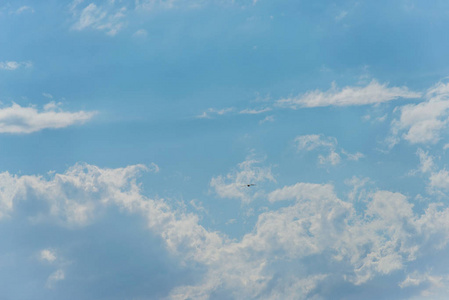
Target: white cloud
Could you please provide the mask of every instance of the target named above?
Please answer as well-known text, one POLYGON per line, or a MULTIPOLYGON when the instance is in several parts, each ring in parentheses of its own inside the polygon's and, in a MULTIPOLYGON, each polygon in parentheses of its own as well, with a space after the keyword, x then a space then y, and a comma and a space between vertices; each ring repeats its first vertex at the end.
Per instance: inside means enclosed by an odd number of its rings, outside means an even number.
POLYGON ((348 14, 348 12, 346 11, 342 11, 336 15, 335 20, 338 22, 344 19, 348 14))
POLYGON ((49 93, 42 93, 43 96, 49 99, 53 99, 53 95, 52 95, 49 93))
POLYGON ((63 270, 59 269, 58 269, 49 276, 47 280, 46 287, 50 289, 53 288, 56 283, 57 282, 65 279, 65 274, 63 270))
POLYGON ((192 8, 198 8, 203 6, 208 3, 206 0, 136 0, 135 4, 136 10, 145 10, 150 11, 156 9, 171 9, 183 7, 192 8))
POLYGON ((328 156, 319 155, 318 160, 320 164, 327 164, 336 165, 340 163, 341 159, 340 155, 334 151, 331 151, 328 156))
POLYGON ((232 107, 229 108, 219 109, 210 108, 202 113, 202 114, 197 116, 197 118, 206 118, 208 119, 213 118, 214 115, 224 115, 232 112, 235 109, 232 107))
POLYGON ((148 166, 148 170, 153 171, 151 172, 158 173, 160 171, 160 167, 156 164, 153 162, 148 166))
POLYGON ((320 154, 318 157, 318 162, 321 164, 327 164, 336 165, 341 162, 341 156, 338 152, 339 152, 347 157, 347 159, 357 161, 365 156, 362 153, 358 152, 354 154, 349 153, 343 149, 337 151, 337 139, 333 137, 328 137, 321 135, 311 134, 313 135, 307 135, 297 136, 294 141, 295 141, 298 152, 304 151, 308 151, 319 150, 329 151, 327 155, 320 154))
POLYGON ((347 157, 347 159, 354 161, 358 161, 360 159, 365 157, 365 155, 359 152, 357 152, 353 154, 349 153, 344 150, 340 151, 347 157))
MULTIPOLYGON (((230 240, 223 234, 208 230, 201 226, 197 215, 174 209, 162 199, 150 199, 141 193, 136 177, 146 167, 138 165, 115 169, 105 169, 85 164, 78 164, 61 174, 55 174, 47 180, 41 176, 20 176, 0 173, 0 200, 13 203, 8 213, 12 217, 25 217, 35 223, 43 222, 69 226, 74 230, 80 226, 87 226, 96 220, 100 212, 111 205, 119 207, 121 211, 141 215, 146 221, 149 229, 160 237, 171 254, 177 256, 185 262, 199 265, 204 271, 188 285, 180 285, 170 291, 169 299, 209 299, 217 295, 237 299, 318 299, 327 297, 322 293, 335 292, 344 284, 364 285, 386 274, 391 274, 386 290, 416 288, 415 283, 421 281, 419 265, 410 263, 427 257, 444 256, 449 238, 449 209, 431 205, 422 213, 418 214, 413 211, 413 206, 403 194, 386 191, 378 191, 368 195, 369 201, 365 207, 356 207, 351 203, 338 198, 331 184, 298 183, 275 190, 268 195, 269 201, 278 208, 261 213, 254 228, 238 240, 230 240), (30 201, 39 209, 19 212, 21 205, 30 201), (74 205, 89 207, 87 211, 70 209, 74 205)), ((66 273, 61 266, 47 278, 47 287, 51 288, 59 281, 66 279, 66 273)), ((232 180, 242 172, 248 172, 243 177, 258 178, 258 172, 250 162, 231 175, 232 180)), ((57 255, 51 250, 40 254, 50 260, 57 255)), ((425 280, 438 282, 439 275, 435 274, 425 280)))
POLYGON ((307 135, 297 136, 295 139, 295 143, 296 141, 298 151, 303 151, 301 150, 310 151, 320 147, 333 149, 335 148, 337 144, 337 140, 333 137, 325 137, 322 135, 311 134, 313 135, 307 135))
POLYGON ((429 155, 428 150, 426 153, 424 150, 420 149, 417 150, 417 155, 419 156, 420 162, 419 170, 423 173, 426 173, 431 171, 435 169, 435 165, 433 159, 433 157, 429 155))
POLYGON ((367 192, 364 188, 369 182, 370 184, 370 179, 368 178, 359 178, 355 176, 354 176, 350 179, 348 179, 343 182, 347 185, 352 186, 353 190, 348 193, 348 198, 351 202, 356 201, 361 201, 362 199, 366 199, 367 192))
POLYGON ((274 122, 275 120, 274 116, 270 115, 271 116, 266 116, 264 119, 259 121, 259 124, 263 124, 267 122, 274 122))
POLYGON ((418 286, 423 284, 424 283, 430 283, 432 287, 433 286, 439 287, 442 286, 443 277, 441 276, 433 276, 431 275, 427 272, 423 274, 418 273, 420 272, 415 271, 407 276, 405 280, 398 285, 402 288, 404 288, 412 286, 418 286))
POLYGON ((133 37, 139 38, 143 38, 147 37, 148 34, 146 30, 144 29, 140 29, 136 31, 133 35, 133 37))
POLYGON ((36 132, 44 129, 57 128, 61 128, 76 124, 81 124, 92 118, 95 112, 86 112, 82 111, 76 112, 56 111, 49 109, 53 107, 46 106, 45 111, 40 111, 34 107, 23 107, 17 104, 13 103, 11 107, 0 108, 0 133, 17 133, 19 134, 36 132))
POLYGON ((213 177, 210 182, 210 185, 218 196, 222 198, 236 198, 245 203, 249 203, 253 199, 258 196, 258 192, 259 190, 257 186, 252 187, 248 187, 247 184, 257 184, 261 182, 268 181, 274 182, 275 180, 271 172, 271 168, 257 167, 256 165, 261 162, 253 159, 248 159, 238 165, 238 169, 233 171, 225 176, 221 176, 213 177))
POLYGON ((5 62, 0 62, 0 69, 11 71, 13 71, 20 68, 30 68, 32 65, 32 63, 28 61, 26 62, 8 61, 3 61, 5 62))
POLYGON ((429 187, 433 189, 440 189, 448 191, 449 189, 449 172, 444 169, 437 172, 431 174, 429 180, 430 180, 429 187))
POLYGON ((434 144, 440 140, 440 135, 443 129, 447 128, 449 113, 449 84, 439 83, 437 85, 429 89, 426 94, 426 101, 416 104, 411 104, 403 106, 397 109, 400 113, 400 117, 392 122, 392 137, 393 145, 399 141, 399 137, 401 137, 413 144, 422 143, 430 143, 434 144))
POLYGON ((416 153, 419 157, 420 163, 417 170, 412 170, 409 174, 414 175, 418 171, 428 176, 427 188, 429 193, 432 194, 446 195, 449 190, 449 172, 445 168, 441 169, 438 168, 434 161, 435 159, 430 153, 419 148, 416 153))
POLYGON ((127 8, 124 6, 116 8, 115 1, 108 1, 104 6, 98 6, 94 3, 89 4, 83 8, 79 8, 83 1, 79 1, 75 0, 70 6, 70 10, 74 19, 76 20, 72 27, 75 30, 81 31, 89 28, 97 30, 104 31, 109 35, 113 36, 117 34, 119 30, 123 28, 125 24, 124 19, 126 16, 127 8))
POLYGON ((239 113, 242 114, 259 114, 267 112, 273 110, 270 108, 264 108, 262 109, 245 109, 240 111, 239 113))
POLYGON ((34 9, 32 7, 28 6, 22 6, 16 10, 15 13, 16 14, 20 14, 26 12, 34 13, 34 9))
POLYGON ((43 261, 49 262, 51 263, 55 261, 56 259, 56 254, 54 250, 50 249, 44 249, 42 250, 41 250, 39 258, 43 261))
POLYGON ((401 98, 419 98, 422 94, 415 92, 409 91, 407 87, 390 87, 386 84, 381 84, 374 80, 364 87, 346 87, 339 90, 334 84, 331 89, 325 92, 318 90, 307 92, 306 94, 291 98, 282 99, 277 101, 275 105, 282 107, 288 107, 294 109, 306 107, 344 106, 367 105, 387 102, 401 98))

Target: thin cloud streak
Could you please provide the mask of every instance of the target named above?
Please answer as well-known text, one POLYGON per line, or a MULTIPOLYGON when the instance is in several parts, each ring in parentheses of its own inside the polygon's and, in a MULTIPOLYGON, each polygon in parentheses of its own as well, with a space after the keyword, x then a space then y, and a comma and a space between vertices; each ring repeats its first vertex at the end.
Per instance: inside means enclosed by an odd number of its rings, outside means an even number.
POLYGON ((367 105, 387 102, 401 98, 417 98, 421 97, 421 93, 409 91, 407 87, 390 87, 386 84, 381 84, 374 80, 364 87, 352 87, 348 86, 339 90, 334 83, 331 89, 325 92, 319 90, 311 91, 296 97, 281 99, 277 101, 275 105, 281 107, 285 107, 294 109, 315 107, 338 106, 348 106, 367 105))

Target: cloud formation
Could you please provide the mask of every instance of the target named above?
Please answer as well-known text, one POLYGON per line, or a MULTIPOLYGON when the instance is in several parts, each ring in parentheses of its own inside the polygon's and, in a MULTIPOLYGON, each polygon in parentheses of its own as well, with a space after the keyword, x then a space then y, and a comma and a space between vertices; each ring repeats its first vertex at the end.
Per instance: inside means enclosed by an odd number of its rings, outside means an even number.
POLYGON ((68 112, 60 110, 56 110, 57 106, 55 105, 46 106, 44 110, 40 111, 34 107, 23 107, 15 103, 13 103, 11 107, 0 108, 0 133, 10 133, 25 134, 47 129, 51 129, 62 128, 76 124, 81 124, 92 118, 95 114, 95 112, 86 112, 82 111, 76 112, 68 112))
MULTIPOLYGON (((447 275, 437 270, 430 272, 428 265, 419 263, 431 257, 444 256, 449 240, 449 208, 431 204, 421 213, 414 212, 413 206, 403 194, 380 190, 367 194, 367 206, 355 205, 338 197, 332 184, 299 183, 274 190, 266 198, 273 204, 284 204, 260 214, 253 229, 238 240, 231 240, 221 233, 208 230, 201 226, 197 215, 173 208, 163 199, 152 199, 142 195, 135 177, 146 168, 143 164, 114 169, 103 169, 92 165, 78 164, 61 174, 55 174, 48 178, 33 175, 23 176, 12 175, 6 172, 0 174, 0 196, 3 214, 0 226, 16 218, 24 218, 36 224, 45 223, 79 230, 89 227, 105 214, 107 207, 116 206, 123 213, 137 214, 144 218, 149 229, 161 238, 168 252, 178 257, 188 265, 192 263, 202 266, 203 270, 192 283, 178 285, 169 292, 167 299, 200 299, 221 298, 252 299, 294 299, 329 298, 342 292, 339 287, 346 284, 346 291, 357 297, 357 286, 367 285, 379 278, 389 274, 389 279, 384 289, 376 289, 373 297, 379 299, 386 297, 385 293, 396 291, 398 299, 405 298, 410 289, 430 292, 447 285, 447 275)), ((71 281, 70 270, 79 262, 73 261, 65 269, 59 267, 49 275, 46 286, 51 289, 60 281, 71 281)), ((47 248, 40 251, 40 259, 48 262, 57 261, 57 256, 54 251, 47 248)))
POLYGON ((276 102, 277 106, 295 109, 309 107, 342 106, 348 106, 367 105, 387 102, 401 98, 418 98, 422 95, 417 92, 409 91, 407 87, 390 87, 386 84, 381 84, 374 80, 364 87, 353 87, 347 86, 342 89, 338 89, 334 83, 331 89, 325 92, 319 90, 311 91, 296 97, 281 99, 276 102))

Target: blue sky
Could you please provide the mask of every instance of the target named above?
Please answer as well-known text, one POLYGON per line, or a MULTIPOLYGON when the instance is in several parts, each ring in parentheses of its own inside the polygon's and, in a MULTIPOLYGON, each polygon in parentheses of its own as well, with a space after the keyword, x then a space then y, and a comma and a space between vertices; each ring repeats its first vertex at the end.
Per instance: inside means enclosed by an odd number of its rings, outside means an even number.
POLYGON ((448 136, 449 114, 449 65, 447 32, 449 5, 446 1, 384 1, 148 0, 0 1, 0 201, 0 274, 2 299, 445 299, 449 291, 449 205, 448 136))

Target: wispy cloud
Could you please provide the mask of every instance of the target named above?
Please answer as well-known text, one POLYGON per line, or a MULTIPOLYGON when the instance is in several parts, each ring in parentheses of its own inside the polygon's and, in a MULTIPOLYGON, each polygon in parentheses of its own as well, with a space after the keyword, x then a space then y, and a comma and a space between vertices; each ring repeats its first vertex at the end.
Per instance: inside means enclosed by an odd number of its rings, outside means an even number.
POLYGON ((251 115, 255 115, 262 114, 268 112, 272 110, 273 109, 268 107, 257 109, 253 108, 249 108, 243 109, 237 112, 235 108, 234 107, 230 107, 228 108, 218 109, 214 108, 210 108, 205 111, 201 114, 196 117, 199 118, 212 118, 215 116, 220 116, 229 114, 234 113, 234 114, 251 115))
POLYGON ((22 62, 12 61, 3 61, 5 62, 0 62, 0 69, 11 71, 12 71, 16 70, 20 68, 29 68, 33 66, 32 62, 26 61, 22 62))
POLYGON ((46 283, 46 287, 50 289, 54 288, 54 285, 59 281, 61 281, 65 279, 65 274, 63 270, 62 269, 58 269, 49 276, 46 283))
POLYGON ((319 90, 311 91, 296 97, 281 99, 276 102, 277 106, 295 109, 307 107, 343 106, 366 105, 382 103, 402 98, 418 98, 422 95, 417 92, 409 91, 407 87, 390 87, 386 84, 381 84, 374 80, 364 87, 345 87, 342 89, 338 89, 334 84, 331 89, 325 92, 319 90))
POLYGON ((268 115, 270 116, 267 116, 263 119, 259 121, 259 124, 263 124, 269 122, 274 122, 275 120, 274 116, 272 115, 268 115))
POLYGON ((263 108, 261 109, 245 109, 240 111, 239 113, 242 114, 259 114, 271 111, 273 109, 271 108, 263 108))
POLYGON ((0 108, 0 133, 14 133, 23 134, 30 133, 46 129, 50 129, 61 128, 76 124, 81 124, 92 118, 95 114, 95 112, 86 112, 82 111, 74 112, 67 112, 62 110, 58 110, 56 105, 45 106, 44 110, 41 111, 34 107, 23 107, 14 103, 11 107, 0 108))
POLYGON ((341 11, 335 16, 335 20, 338 22, 344 19, 348 14, 348 12, 346 11, 341 11))
POLYGON ((127 10, 126 6, 116 7, 115 1, 108 1, 104 6, 98 6, 94 3, 91 3, 81 8, 82 1, 76 0, 70 6, 70 10, 75 21, 72 28, 79 31, 91 28, 96 30, 103 31, 112 36, 116 35, 120 29, 122 29, 125 24, 124 20, 127 10))
POLYGON ((53 95, 52 95, 48 93, 42 93, 43 96, 49 99, 53 99, 53 95))
POLYGON ((198 8, 205 5, 209 2, 205 0, 148 0, 135 0, 135 8, 138 10, 145 10, 150 11, 156 9, 171 9, 183 7, 192 8, 198 8))
POLYGON ((325 164, 338 165, 341 161, 341 155, 347 156, 347 159, 356 161, 365 156, 362 153, 358 152, 354 154, 349 153, 343 149, 338 149, 337 146, 338 143, 336 138, 332 137, 327 137, 323 135, 311 134, 313 135, 307 135, 297 136, 294 141, 296 145, 298 152, 317 150, 328 152, 329 153, 325 155, 319 154, 318 159, 319 163, 324 165, 325 164))
POLYGON ((219 116, 227 114, 232 112, 236 109, 232 107, 229 108, 225 108, 221 109, 210 108, 205 111, 201 114, 196 117, 205 119, 203 118, 209 119, 214 117, 215 116, 219 115, 219 116))
POLYGON ((21 14, 27 12, 34 13, 34 9, 32 7, 28 6, 22 6, 16 10, 15 13, 16 14, 21 14))

